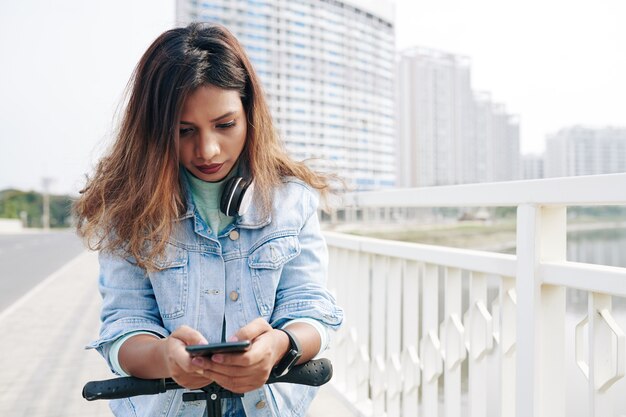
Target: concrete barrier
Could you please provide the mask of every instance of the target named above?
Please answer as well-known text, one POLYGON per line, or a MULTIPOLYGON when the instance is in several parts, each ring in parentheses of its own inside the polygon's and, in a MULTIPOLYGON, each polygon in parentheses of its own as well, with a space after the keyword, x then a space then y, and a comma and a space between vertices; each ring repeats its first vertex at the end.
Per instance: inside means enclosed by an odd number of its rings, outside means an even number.
POLYGON ((0 219, 0 233, 18 233, 23 231, 23 226, 21 220, 17 219, 0 219))

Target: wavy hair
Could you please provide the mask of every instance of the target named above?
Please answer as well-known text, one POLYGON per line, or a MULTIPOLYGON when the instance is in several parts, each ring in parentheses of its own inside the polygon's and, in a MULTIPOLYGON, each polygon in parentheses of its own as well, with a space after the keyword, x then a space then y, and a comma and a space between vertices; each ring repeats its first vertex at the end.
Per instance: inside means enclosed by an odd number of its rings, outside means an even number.
POLYGON ((169 30, 158 37, 143 55, 134 71, 128 86, 128 102, 123 112, 120 126, 112 147, 96 166, 93 176, 89 178, 73 208, 77 223, 77 231, 91 249, 116 251, 121 249, 123 253, 134 257, 140 266, 150 268, 151 260, 162 255, 176 219, 185 211, 185 198, 179 177, 179 122, 183 105, 187 97, 197 88, 206 85, 238 91, 247 117, 248 126, 246 140, 239 162, 255 180, 255 197, 262 211, 267 215, 271 207, 272 190, 279 185, 285 176, 296 176, 325 196, 329 190, 329 177, 311 170, 302 162, 293 161, 287 154, 277 134, 258 78, 243 48, 234 36, 224 26, 194 23, 186 27, 169 30))

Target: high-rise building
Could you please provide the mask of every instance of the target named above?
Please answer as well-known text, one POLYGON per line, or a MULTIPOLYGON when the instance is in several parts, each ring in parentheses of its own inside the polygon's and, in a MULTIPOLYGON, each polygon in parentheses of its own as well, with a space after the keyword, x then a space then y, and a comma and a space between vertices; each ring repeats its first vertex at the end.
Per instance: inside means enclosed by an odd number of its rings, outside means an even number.
POLYGON ((531 179, 539 179, 544 178, 544 159, 543 155, 528 154, 521 157, 522 171, 522 179, 530 180, 531 179))
POLYGON ((195 20, 224 24, 237 36, 247 51, 262 81, 278 128, 290 154, 300 160, 315 158, 309 162, 313 168, 337 173, 354 189, 365 190, 395 186, 394 81, 394 3, 388 0, 218 0, 209 1, 177 0, 177 20, 181 25, 195 20))
MULTIPOLYGON (((519 121, 518 117, 507 113, 503 104, 493 102, 489 93, 481 92, 474 94, 475 116, 475 127, 474 136, 470 143, 475 150, 467 153, 473 152, 473 159, 475 164, 473 178, 477 182, 488 182, 507 181, 519 179, 521 175, 519 168, 520 151, 519 136, 519 121)), ((470 181, 460 181, 465 183, 470 181)))
POLYGON ((471 87, 470 58, 425 48, 413 48, 400 53, 397 72, 398 128, 398 182, 400 186, 412 187, 513 180, 519 178, 519 122, 517 118, 506 113, 504 106, 493 102, 488 93, 475 93, 471 87))
POLYGON ((406 187, 424 186, 461 183, 461 178, 468 176, 467 168, 472 163, 461 158, 469 136, 472 110, 472 93, 470 85, 470 64, 468 58, 425 48, 414 48, 400 53, 397 76, 398 116, 398 185, 406 187))
POLYGON ((547 138, 546 144, 545 167, 546 177, 554 177, 588 175, 616 173, 626 172, 626 128, 607 127, 603 128, 593 128, 581 126, 576 126, 563 129, 547 138))

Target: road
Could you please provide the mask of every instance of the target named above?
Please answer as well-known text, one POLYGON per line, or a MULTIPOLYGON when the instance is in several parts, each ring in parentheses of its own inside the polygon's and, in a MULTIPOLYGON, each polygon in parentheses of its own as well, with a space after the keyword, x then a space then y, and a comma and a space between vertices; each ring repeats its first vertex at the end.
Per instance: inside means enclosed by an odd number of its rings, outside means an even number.
POLYGON ((74 231, 52 231, 50 232, 14 234, 0 234, 0 312, 5 309, 47 277, 83 251, 84 247, 80 239, 75 235, 74 231))

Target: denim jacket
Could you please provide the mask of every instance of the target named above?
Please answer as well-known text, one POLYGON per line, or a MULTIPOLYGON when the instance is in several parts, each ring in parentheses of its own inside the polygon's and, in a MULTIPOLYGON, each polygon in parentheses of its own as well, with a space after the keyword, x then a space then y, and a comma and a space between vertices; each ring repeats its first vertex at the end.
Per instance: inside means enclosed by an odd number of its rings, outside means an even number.
MULTIPOLYGON (((103 298, 100 338, 87 347, 96 349, 108 360, 108 352, 113 342, 127 333, 140 330, 149 331, 165 337, 183 324, 200 331, 210 343, 221 341, 223 333, 227 338, 256 318, 262 317, 274 327, 279 327, 287 321, 305 317, 315 319, 328 328, 336 330, 342 322, 343 313, 325 287, 327 275, 327 250, 317 219, 318 195, 299 179, 287 178, 274 194, 271 216, 262 216, 253 204, 246 213, 221 232, 217 239, 196 211, 189 192, 185 192, 187 199, 187 212, 176 221, 163 256, 154 262, 157 268, 156 272, 149 272, 137 266, 132 259, 100 252, 99 288, 103 298)), ((245 394, 240 403, 249 417, 303 417, 316 392, 316 388, 280 382, 245 394)), ((204 401, 182 402, 182 389, 161 394, 110 401, 115 416, 202 417, 205 407, 204 401)))

